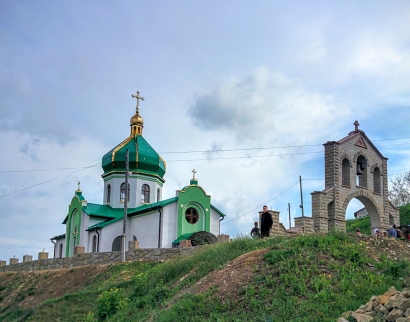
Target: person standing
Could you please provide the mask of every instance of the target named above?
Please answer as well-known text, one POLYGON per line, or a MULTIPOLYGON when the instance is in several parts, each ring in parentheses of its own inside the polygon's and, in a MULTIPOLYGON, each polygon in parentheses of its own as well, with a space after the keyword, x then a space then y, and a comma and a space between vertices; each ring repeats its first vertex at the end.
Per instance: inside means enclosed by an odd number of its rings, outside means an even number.
POLYGON ((395 223, 393 226, 392 225, 388 231, 388 237, 398 238, 397 237, 397 233, 395 223))
POLYGON ((258 226, 258 222, 255 222, 250 234, 251 234, 252 237, 260 237, 260 230, 258 226))
POLYGON ((271 215, 268 211, 268 208, 265 204, 263 207, 263 212, 261 218, 261 237, 269 237, 270 233, 270 230, 273 224, 273 221, 271 215))

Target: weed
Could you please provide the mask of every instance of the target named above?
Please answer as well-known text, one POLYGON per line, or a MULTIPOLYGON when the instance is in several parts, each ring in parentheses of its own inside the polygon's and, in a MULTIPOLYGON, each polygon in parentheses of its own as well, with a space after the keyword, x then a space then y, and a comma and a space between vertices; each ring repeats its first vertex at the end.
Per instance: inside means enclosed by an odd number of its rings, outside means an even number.
POLYGON ((125 296, 121 290, 117 288, 113 288, 108 291, 104 291, 97 299, 97 316, 100 321, 102 321, 114 314, 119 310, 125 308, 128 304, 129 299, 125 297, 125 296))

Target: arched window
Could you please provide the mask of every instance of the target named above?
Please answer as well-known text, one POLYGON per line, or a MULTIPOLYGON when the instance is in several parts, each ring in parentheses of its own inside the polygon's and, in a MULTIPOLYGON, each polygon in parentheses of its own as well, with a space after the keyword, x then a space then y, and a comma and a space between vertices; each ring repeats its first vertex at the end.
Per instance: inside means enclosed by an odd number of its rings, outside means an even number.
POLYGON ((360 155, 357 160, 356 169, 356 182, 357 186, 364 187, 362 188, 367 188, 367 163, 366 158, 362 155, 360 155))
POLYGON ((157 188, 157 202, 159 202, 161 200, 160 195, 160 188, 157 188))
POLYGON ((118 236, 113 240, 112 247, 112 251, 121 251, 122 249, 122 236, 118 236))
POLYGON ((380 172, 379 168, 374 168, 373 175, 373 192, 376 193, 380 194, 382 192, 380 184, 380 172))
POLYGON ((350 163, 348 159, 346 158, 344 158, 342 164, 342 185, 349 187, 350 187, 350 163))
POLYGON ((97 252, 97 236, 95 235, 93 236, 92 245, 92 252, 97 252))
POLYGON ((63 245, 64 244, 60 243, 59 248, 59 258, 62 258, 63 256, 63 245))
POLYGON ((394 218, 389 212, 389 225, 393 225, 394 223, 394 218))
POLYGON ((191 207, 187 209, 185 213, 185 217, 188 223, 192 224, 196 224, 197 223, 199 219, 199 215, 196 209, 191 207))
MULTIPOLYGON (((123 202, 125 199, 125 182, 121 184, 120 198, 120 202, 121 201, 123 202)), ((128 182, 128 196, 127 201, 131 200, 130 199, 130 185, 128 182)))
POLYGON ((374 170, 373 175, 374 193, 379 194, 381 194, 380 174, 380 172, 379 167, 378 169, 377 166, 374 170))
POLYGON ((107 192, 106 203, 108 204, 110 203, 111 187, 109 183, 107 186, 107 192))
POLYGON ((141 196, 141 201, 144 203, 149 203, 150 197, 150 188, 148 184, 144 184, 142 185, 141 196))

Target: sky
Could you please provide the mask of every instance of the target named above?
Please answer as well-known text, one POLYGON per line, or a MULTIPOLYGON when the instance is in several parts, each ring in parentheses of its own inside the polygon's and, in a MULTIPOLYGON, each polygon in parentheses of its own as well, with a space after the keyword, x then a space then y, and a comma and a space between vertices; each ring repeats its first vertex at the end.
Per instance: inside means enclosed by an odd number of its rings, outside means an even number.
MULTIPOLYGON (((144 122, 143 136, 167 162, 163 198, 174 197, 176 191, 188 184, 194 168, 199 183, 211 197, 212 203, 227 215, 221 223, 221 232, 233 236, 248 235, 263 205, 280 212, 280 222, 289 227, 288 202, 292 219, 301 216, 299 175, 302 179, 302 191, 305 216, 311 216, 311 192, 324 190, 324 143, 341 139, 354 129, 354 120, 388 160, 389 178, 410 171, 410 135, 408 129, 410 114, 410 1, 232 1, 44 1, 20 1, 2 0, 0 4, 0 129, 2 152, 0 156, 0 260, 37 254, 44 250, 54 254, 50 237, 65 233, 64 219, 79 180, 86 200, 91 203, 103 203, 102 156, 130 134, 129 120, 135 111, 135 100, 130 96, 138 90, 145 99, 139 106, 144 122)), ((349 205, 346 218, 364 206, 354 199, 349 205)))

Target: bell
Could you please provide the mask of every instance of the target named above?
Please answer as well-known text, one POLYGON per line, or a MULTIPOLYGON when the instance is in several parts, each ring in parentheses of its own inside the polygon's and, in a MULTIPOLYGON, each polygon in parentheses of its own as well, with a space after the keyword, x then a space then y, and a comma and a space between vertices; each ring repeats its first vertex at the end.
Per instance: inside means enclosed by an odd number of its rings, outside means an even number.
POLYGON ((362 163, 360 162, 358 162, 357 165, 357 175, 362 175, 363 173, 364 167, 362 167, 362 163))

